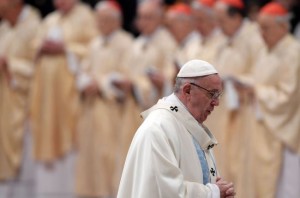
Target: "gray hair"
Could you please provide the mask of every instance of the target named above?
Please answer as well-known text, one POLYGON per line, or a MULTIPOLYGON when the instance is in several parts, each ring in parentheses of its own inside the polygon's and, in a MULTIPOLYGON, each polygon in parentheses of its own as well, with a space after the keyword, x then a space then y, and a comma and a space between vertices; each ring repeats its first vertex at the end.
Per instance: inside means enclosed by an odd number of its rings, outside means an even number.
POLYGON ((174 93, 179 93, 180 90, 184 84, 189 83, 195 83, 195 81, 201 78, 203 78, 203 76, 199 77, 176 77, 176 79, 174 87, 174 93))

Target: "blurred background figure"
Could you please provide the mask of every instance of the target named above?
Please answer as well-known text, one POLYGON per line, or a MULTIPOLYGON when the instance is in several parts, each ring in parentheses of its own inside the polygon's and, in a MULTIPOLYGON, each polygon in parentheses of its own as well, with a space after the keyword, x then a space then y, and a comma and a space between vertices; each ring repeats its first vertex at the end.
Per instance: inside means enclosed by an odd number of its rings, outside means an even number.
MULTIPOLYGON (((242 197, 276 197, 279 178, 282 167, 284 146, 294 152, 299 152, 300 109, 298 104, 299 98, 299 92, 300 56, 299 58, 300 46, 295 39, 289 32, 289 16, 287 10, 280 4, 271 2, 264 6, 260 11, 258 17, 262 37, 267 47, 260 50, 260 54, 250 72, 246 74, 239 76, 239 82, 235 82, 241 96, 249 99, 243 101, 245 106, 245 111, 239 113, 241 117, 247 117, 243 124, 247 137, 247 142, 244 146, 247 164, 243 166, 245 171, 240 173, 247 180, 243 180, 241 192, 244 193, 242 197), (263 180, 270 178, 267 183, 263 180)), ((299 196, 298 186, 300 177, 292 175, 299 173, 299 162, 294 164, 288 181, 290 190, 284 191, 282 185, 277 196, 278 197, 295 197, 299 196)))
POLYGON ((249 21, 245 16, 245 6, 242 0, 218 0, 214 7, 220 28, 226 37, 226 41, 218 50, 215 62, 216 67, 223 79, 224 93, 221 99, 219 108, 215 110, 205 123, 215 133, 219 143, 219 148, 216 148, 216 157, 221 167, 220 167, 223 177, 234 182, 236 188, 237 194, 241 194, 239 186, 242 180, 244 179, 243 174, 245 158, 247 158, 242 147, 245 143, 246 133, 244 129, 244 122, 247 118, 246 116, 242 117, 239 112, 244 111, 244 106, 237 93, 229 76, 234 77, 240 75, 249 73, 259 54, 259 50, 264 46, 259 32, 258 25, 254 22, 249 21))
POLYGON ((124 103, 122 108, 123 116, 120 125, 121 127, 120 132, 121 138, 119 154, 120 158, 119 164, 120 166, 120 172, 119 176, 121 176, 121 171, 123 167, 128 149, 135 131, 142 121, 140 117, 140 112, 154 103, 160 97, 172 91, 171 89, 172 85, 171 76, 173 72, 173 66, 170 60, 170 56, 174 52, 176 44, 169 32, 163 27, 163 8, 161 4, 155 1, 144 1, 139 4, 137 12, 138 13, 136 21, 137 28, 140 33, 138 37, 135 40, 131 48, 129 57, 125 64, 127 73, 127 78, 121 80, 121 79, 114 83, 118 87, 122 89, 125 94, 124 103))
POLYGON ((119 155, 117 148, 121 139, 119 122, 122 118, 122 101, 125 97, 123 92, 114 86, 114 82, 125 78, 124 65, 128 56, 133 40, 132 36, 128 33, 122 30, 122 12, 119 4, 115 1, 110 0, 100 2, 96 5, 95 10, 98 28, 101 34, 94 38, 90 45, 88 53, 82 64, 81 72, 78 79, 78 85, 81 92, 81 100, 82 110, 80 114, 79 124, 78 153, 76 183, 76 194, 80 197, 90 198, 98 197, 116 197, 117 187, 120 178, 117 174, 118 163, 117 165, 119 155))
MULTIPOLYGON (((1 30, 0 35, 0 192, 1 196, 19 197, 21 196, 25 198, 31 193, 32 186, 24 187, 32 177, 28 169, 24 169, 24 165, 28 166, 27 159, 21 155, 25 153, 23 142, 28 131, 27 115, 30 83, 34 70, 33 62, 35 53, 33 47, 32 42, 35 37, 36 31, 40 22, 40 16, 37 10, 23 3, 23 0, 0 0, 0 16, 2 20, 0 27, 1 30)), ((26 149, 26 153, 31 152, 26 149)))
POLYGON ((175 49, 176 45, 175 42, 169 32, 163 26, 163 7, 158 1, 144 1, 139 4, 136 25, 140 35, 136 40, 132 49, 132 53, 127 64, 136 90, 139 104, 142 108, 146 108, 153 104, 159 97, 167 93, 171 92, 170 88, 172 85, 169 74, 172 72, 172 67, 170 63, 170 58, 175 49))
POLYGON ((166 24, 169 30, 173 36, 177 43, 177 47, 174 55, 173 56, 173 61, 176 67, 177 66, 174 76, 175 76, 183 64, 189 60, 193 58, 193 45, 199 45, 200 41, 200 36, 196 30, 195 32, 195 24, 192 16, 192 12, 191 7, 187 4, 182 3, 178 3, 169 7, 166 14, 166 24))
MULTIPOLYGON (((283 164, 279 181, 277 195, 279 198, 287 196, 295 198, 300 196, 300 189, 293 186, 300 183, 298 175, 300 174, 300 158, 299 151, 294 153, 294 149, 287 149, 285 147, 283 159, 283 164)), ((285 9, 289 11, 289 26, 290 26, 289 30, 295 37, 299 44, 300 40, 300 1, 294 0, 289 0, 285 1, 281 0, 274 0, 280 4, 285 7, 285 9)), ((294 139, 296 140, 300 138, 299 137, 294 139)), ((300 132, 298 132, 298 136, 299 134, 300 132)), ((300 145, 300 143, 297 144, 300 145)))
POLYGON ((249 74, 239 78, 245 85, 238 84, 240 95, 249 99, 248 118, 244 125, 248 134, 247 138, 248 144, 244 147, 247 151, 247 155, 249 166, 244 166, 245 170, 245 182, 241 191, 243 197, 276 197, 277 188, 279 189, 277 197, 299 197, 299 175, 300 169, 299 157, 293 157, 291 152, 299 154, 300 121, 300 109, 298 104, 300 93, 299 89, 300 83, 299 74, 300 76, 300 45, 296 40, 289 32, 289 13, 280 3, 272 2, 265 5, 260 11, 258 17, 258 21, 260 26, 262 37, 266 45, 266 49, 262 50, 254 66, 249 74), (295 162, 288 164, 290 169, 283 169, 284 183, 278 183, 283 162, 295 162), (283 160, 283 157, 288 158, 293 161, 283 160))
POLYGON ((90 8, 76 0, 54 0, 53 2, 57 10, 46 17, 39 31, 35 44, 37 49, 36 66, 36 72, 33 81, 30 115, 32 125, 33 141, 33 154, 37 164, 36 193, 40 196, 46 193, 52 193, 56 194, 73 192, 73 175, 74 157, 73 148, 76 137, 75 132, 77 123, 78 109, 78 94, 75 84, 75 77, 78 71, 78 62, 86 53, 88 44, 97 34, 95 22, 93 14, 90 8))
POLYGON ((193 58, 201 59, 209 62, 213 64, 214 63, 219 49, 225 42, 225 38, 218 26, 217 20, 215 12, 213 8, 216 0, 194 0, 192 3, 192 12, 195 23, 196 29, 201 36, 201 40, 195 47, 192 51, 194 53, 193 58))

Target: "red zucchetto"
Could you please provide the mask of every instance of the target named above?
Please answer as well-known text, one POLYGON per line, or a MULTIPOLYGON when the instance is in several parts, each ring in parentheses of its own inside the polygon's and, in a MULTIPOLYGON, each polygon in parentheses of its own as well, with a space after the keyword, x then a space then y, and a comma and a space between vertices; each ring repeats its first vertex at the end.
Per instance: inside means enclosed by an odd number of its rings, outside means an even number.
POLYGON ((214 5, 216 1, 214 0, 197 0, 197 4, 198 3, 201 5, 211 8, 213 8, 214 5))
POLYGON ((275 2, 271 2, 262 7, 259 13, 262 14, 264 14, 274 16, 286 16, 288 14, 288 10, 283 6, 279 3, 275 2))
POLYGON ((234 7, 240 9, 244 9, 245 5, 244 7, 244 4, 242 0, 220 0, 217 2, 221 2, 225 4, 226 5, 234 7))
POLYGON ((174 13, 183 14, 189 16, 191 15, 191 7, 186 4, 182 3, 177 3, 169 7, 168 12, 170 13, 174 13))

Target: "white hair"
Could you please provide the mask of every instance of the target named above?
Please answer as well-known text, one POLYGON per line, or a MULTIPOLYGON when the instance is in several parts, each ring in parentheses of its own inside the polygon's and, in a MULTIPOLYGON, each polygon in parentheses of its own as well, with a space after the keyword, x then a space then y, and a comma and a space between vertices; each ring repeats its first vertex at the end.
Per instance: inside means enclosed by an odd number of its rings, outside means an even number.
POLYGON ((176 77, 174 88, 174 93, 178 93, 184 84, 185 85, 187 83, 196 83, 197 80, 206 76, 199 76, 197 77, 176 77))

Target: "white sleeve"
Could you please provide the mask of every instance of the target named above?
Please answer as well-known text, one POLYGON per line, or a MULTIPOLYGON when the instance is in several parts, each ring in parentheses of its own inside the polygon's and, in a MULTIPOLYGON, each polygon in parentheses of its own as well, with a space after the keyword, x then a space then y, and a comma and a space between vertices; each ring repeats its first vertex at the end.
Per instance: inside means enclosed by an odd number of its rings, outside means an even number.
POLYGON ((209 197, 214 198, 220 198, 220 192, 219 188, 216 184, 212 184, 210 183, 206 185, 210 188, 211 192, 211 196, 209 197))

